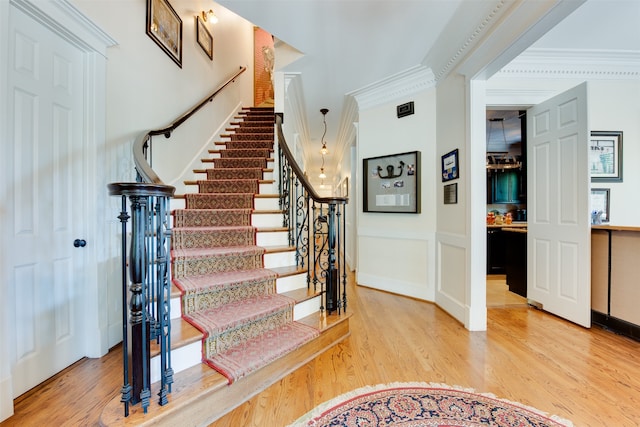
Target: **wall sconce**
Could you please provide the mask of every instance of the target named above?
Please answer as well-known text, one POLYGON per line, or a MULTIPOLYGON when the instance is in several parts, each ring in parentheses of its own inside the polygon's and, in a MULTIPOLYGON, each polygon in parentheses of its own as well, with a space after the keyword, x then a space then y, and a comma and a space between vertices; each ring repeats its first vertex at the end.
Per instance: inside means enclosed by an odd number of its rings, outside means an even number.
POLYGON ((210 22, 215 25, 218 21, 218 17, 217 17, 212 9, 211 9, 207 12, 203 11, 201 12, 201 16, 204 22, 210 22))

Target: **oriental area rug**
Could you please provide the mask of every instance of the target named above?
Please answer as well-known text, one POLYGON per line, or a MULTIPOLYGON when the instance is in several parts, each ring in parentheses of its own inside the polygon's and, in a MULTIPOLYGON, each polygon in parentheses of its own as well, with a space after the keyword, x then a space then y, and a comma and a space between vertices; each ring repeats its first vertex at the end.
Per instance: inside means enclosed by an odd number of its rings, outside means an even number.
POLYGON ((290 427, 310 426, 317 427, 325 426, 366 427, 385 426, 422 427, 475 427, 479 426, 520 427, 570 427, 574 425, 570 422, 523 405, 497 398, 489 394, 479 394, 469 390, 439 384, 419 383, 397 383, 362 388, 338 397, 321 405, 294 422, 290 427))

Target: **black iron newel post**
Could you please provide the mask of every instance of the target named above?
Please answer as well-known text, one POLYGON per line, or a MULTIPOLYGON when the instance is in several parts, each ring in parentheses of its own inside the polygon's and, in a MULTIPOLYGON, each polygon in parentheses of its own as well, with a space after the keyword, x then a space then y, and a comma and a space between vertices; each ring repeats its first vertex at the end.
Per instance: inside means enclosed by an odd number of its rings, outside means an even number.
POLYGON ((150 361, 148 357, 149 351, 149 324, 147 320, 144 294, 147 261, 144 241, 146 234, 145 230, 147 206, 147 197, 135 195, 130 197, 132 213, 132 236, 130 252, 130 296, 129 309, 130 315, 131 353, 130 358, 131 362, 133 390, 132 403, 135 404, 142 401, 142 406, 145 410, 148 406, 150 393, 149 388, 149 381, 150 361))
POLYGON ((327 206, 329 207, 328 216, 328 265, 326 281, 326 310, 330 313, 338 309, 338 289, 339 285, 338 276, 338 271, 336 267, 336 203, 331 203, 327 206))

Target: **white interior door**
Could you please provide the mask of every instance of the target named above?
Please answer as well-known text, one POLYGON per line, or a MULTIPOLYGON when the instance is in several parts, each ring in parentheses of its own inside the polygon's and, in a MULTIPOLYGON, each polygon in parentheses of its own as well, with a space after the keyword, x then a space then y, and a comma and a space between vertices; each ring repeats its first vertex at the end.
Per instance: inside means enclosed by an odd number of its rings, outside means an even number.
POLYGON ((12 343, 11 358, 14 398, 73 363, 85 355, 82 310, 85 297, 83 293, 83 248, 74 246, 74 239, 83 239, 84 188, 83 183, 83 54, 75 47, 16 8, 11 7, 8 32, 9 60, 7 67, 7 108, 8 140, 3 155, 9 156, 4 173, 8 187, 4 216, 7 236, 3 236, 4 253, 8 255, 9 280, 4 304, 13 320, 10 337, 12 343))
POLYGON ((528 298, 542 304, 543 309, 585 327, 590 327, 590 296, 591 292, 590 273, 590 237, 589 204, 590 180, 588 165, 588 134, 587 87, 584 83, 530 109, 527 115, 528 219, 528 252, 527 293, 528 298))

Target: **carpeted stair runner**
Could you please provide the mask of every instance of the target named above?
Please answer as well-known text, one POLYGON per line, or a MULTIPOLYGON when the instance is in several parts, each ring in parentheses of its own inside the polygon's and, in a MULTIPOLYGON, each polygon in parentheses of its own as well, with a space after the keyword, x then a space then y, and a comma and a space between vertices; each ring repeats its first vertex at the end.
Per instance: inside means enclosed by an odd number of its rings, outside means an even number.
POLYGON ((186 208, 173 211, 172 264, 173 282, 182 292, 182 311, 184 319, 203 332, 203 361, 227 377, 230 383, 243 377, 296 349, 320 334, 317 330, 292 320, 295 300, 276 293, 276 273, 264 268, 263 260, 265 249, 256 246, 256 231, 250 223, 254 197, 259 191, 259 183, 273 150, 273 110, 257 109, 246 113, 242 121, 232 123, 231 133, 222 136, 231 140, 217 144, 225 148, 213 151, 221 156, 213 159, 214 168, 207 170, 207 180, 197 181, 199 193, 185 195, 186 208))

